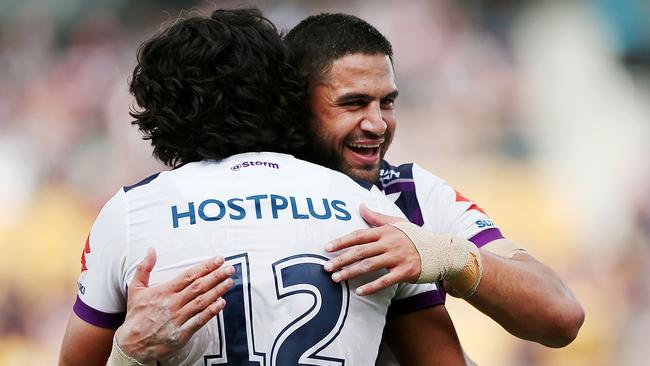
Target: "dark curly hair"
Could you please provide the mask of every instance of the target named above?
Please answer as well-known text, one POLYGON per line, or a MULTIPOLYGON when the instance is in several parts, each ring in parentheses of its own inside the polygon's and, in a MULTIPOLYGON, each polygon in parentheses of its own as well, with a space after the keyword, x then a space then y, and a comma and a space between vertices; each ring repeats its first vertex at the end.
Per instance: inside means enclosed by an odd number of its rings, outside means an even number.
POLYGON ((305 147, 311 142, 308 125, 309 116, 304 101, 306 88, 293 67, 288 64, 288 51, 275 26, 255 8, 229 10, 216 10, 208 17, 193 17, 176 22, 160 34, 145 42, 138 51, 138 63, 133 72, 130 91, 135 97, 139 110, 132 110, 133 123, 143 132, 145 140, 151 140, 154 156, 169 166, 175 167, 189 162, 207 159, 221 159, 241 152, 272 151, 302 156, 305 147))
POLYGON ((359 53, 364 54, 383 54, 388 56, 392 64, 393 51, 390 42, 375 28, 364 20, 351 15, 340 13, 322 13, 317 15, 307 17, 287 33, 284 38, 291 53, 291 62, 299 71, 300 76, 306 79, 312 84, 322 79, 330 69, 334 61, 349 54, 359 53))

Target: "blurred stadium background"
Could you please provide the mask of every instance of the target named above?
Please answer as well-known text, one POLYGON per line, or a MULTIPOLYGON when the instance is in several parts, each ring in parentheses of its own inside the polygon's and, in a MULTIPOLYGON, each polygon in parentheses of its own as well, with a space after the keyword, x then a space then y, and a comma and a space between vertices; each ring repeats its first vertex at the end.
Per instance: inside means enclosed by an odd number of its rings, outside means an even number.
MULTIPOLYGON (((587 319, 575 343, 557 351, 516 339, 461 301, 450 299, 448 305, 466 350, 480 365, 646 365, 650 324, 650 2, 646 0, 589 0, 527 1, 502 0, 324 1, 272 1, 248 2, 261 7, 278 26, 287 30, 308 14, 339 11, 358 15, 383 31, 394 45, 397 80, 400 89, 398 134, 388 157, 393 162, 415 161, 444 178, 486 210, 506 234, 563 275, 585 307, 587 319)), ((181 9, 241 6, 243 2, 222 1, 30 0, 0 0, 0 365, 55 364, 62 335, 75 296, 80 254, 92 221, 103 203, 120 187, 162 169, 130 123, 127 81, 133 67, 137 46, 163 24, 177 18, 181 9)))

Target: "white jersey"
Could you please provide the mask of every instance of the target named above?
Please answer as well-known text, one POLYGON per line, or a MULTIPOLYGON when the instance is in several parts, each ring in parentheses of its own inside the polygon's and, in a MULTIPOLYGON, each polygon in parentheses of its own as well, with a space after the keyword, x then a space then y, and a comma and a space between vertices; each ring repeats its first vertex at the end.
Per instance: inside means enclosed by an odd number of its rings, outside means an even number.
MULTIPOLYGON (((503 238, 501 232, 480 207, 452 188, 447 182, 425 170, 414 163, 393 166, 383 161, 377 186, 398 206, 411 222, 423 227, 435 234, 449 234, 456 235, 469 240, 479 247, 495 240, 503 238)), ((393 355, 387 347, 382 347, 382 351, 378 360, 377 365, 385 366, 397 364, 393 355)), ((445 294, 440 285, 439 289, 433 292, 433 300, 438 306, 445 303, 445 294)))
MULTIPOLYGON (((377 185, 387 197, 393 201, 407 217, 409 221, 422 227, 435 234, 450 234, 459 236, 473 242, 479 248, 495 240, 503 238, 499 229, 479 206, 455 190, 444 180, 432 174, 414 163, 392 166, 383 160, 380 172, 380 177, 377 185)), ((440 304, 444 303, 444 291, 438 288, 440 304)))
POLYGON ((157 262, 150 278, 150 286, 172 279, 186 269, 216 255, 223 255, 235 268, 234 285, 225 297, 227 305, 221 314, 196 333, 180 353, 161 364, 178 365, 293 365, 302 364, 325 365, 373 365, 377 357, 383 328, 389 307, 398 313, 430 306, 435 285, 405 285, 393 286, 371 296, 357 297, 354 289, 382 273, 341 283, 334 283, 321 266, 332 256, 324 251, 326 242, 357 229, 369 227, 357 212, 360 204, 392 216, 403 216, 397 207, 375 187, 364 188, 343 174, 283 154, 267 153, 247 153, 232 156, 224 160, 196 162, 150 177, 135 185, 121 189, 102 209, 91 231, 83 256, 75 313, 87 322, 103 327, 116 328, 123 320, 126 307, 126 289, 149 246, 157 251, 157 262))

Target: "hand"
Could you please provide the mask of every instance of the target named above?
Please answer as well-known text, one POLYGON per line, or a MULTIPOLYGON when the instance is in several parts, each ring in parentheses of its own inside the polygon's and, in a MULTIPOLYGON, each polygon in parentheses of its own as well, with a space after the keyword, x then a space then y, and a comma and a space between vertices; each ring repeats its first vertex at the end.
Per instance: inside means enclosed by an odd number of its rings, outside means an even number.
POLYGON ((369 295, 400 282, 406 282, 413 283, 418 279, 421 271, 421 258, 416 248, 407 235, 400 230, 388 224, 406 220, 374 212, 361 204, 360 212, 365 221, 375 228, 359 230, 330 242, 326 248, 327 252, 335 252, 347 248, 351 249, 332 259, 325 266, 325 270, 333 273, 332 280, 339 282, 385 268, 390 272, 363 286, 358 287, 356 291, 357 295, 369 295))
POLYGON ((145 364, 160 359, 167 358, 179 350, 187 343, 191 336, 224 308, 226 302, 222 297, 232 285, 233 281, 230 277, 234 272, 234 267, 224 264, 224 258, 220 256, 203 262, 189 269, 171 281, 149 288, 148 285, 150 274, 156 262, 156 253, 150 247, 147 254, 136 270, 135 276, 128 288, 127 314, 124 324, 115 332, 115 340, 125 354, 145 364))

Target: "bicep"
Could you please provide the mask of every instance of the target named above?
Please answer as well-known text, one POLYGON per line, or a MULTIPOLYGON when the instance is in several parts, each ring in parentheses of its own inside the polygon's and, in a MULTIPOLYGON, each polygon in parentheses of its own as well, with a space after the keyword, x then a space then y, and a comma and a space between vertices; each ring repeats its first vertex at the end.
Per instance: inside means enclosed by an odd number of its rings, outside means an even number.
POLYGON ((96 365, 105 365, 110 354, 113 336, 115 329, 108 329, 95 326, 86 322, 73 313, 71 316, 64 336, 59 359, 59 366, 96 365))
POLYGON ((466 365, 458 337, 453 324, 445 307, 440 305, 396 317, 388 320, 385 330, 385 338, 400 363, 404 365, 466 365))

